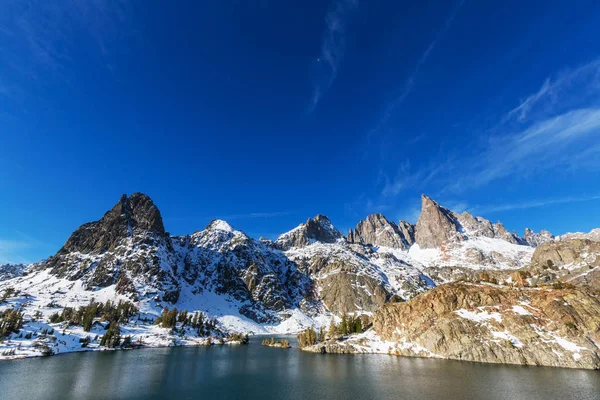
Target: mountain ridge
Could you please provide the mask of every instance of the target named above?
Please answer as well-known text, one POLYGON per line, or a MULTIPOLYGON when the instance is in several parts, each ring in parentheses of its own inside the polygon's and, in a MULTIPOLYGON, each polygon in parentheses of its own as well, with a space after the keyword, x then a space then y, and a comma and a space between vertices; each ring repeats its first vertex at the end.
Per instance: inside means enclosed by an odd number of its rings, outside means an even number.
MULTIPOLYGON (((159 209, 147 195, 136 193, 124 196, 97 221, 84 224, 77 228, 57 253, 45 260, 26 266, 0 266, 0 289, 20 292, 28 313, 40 312, 47 319, 55 307, 81 307, 96 299, 135 302, 145 320, 155 320, 166 307, 205 313, 213 319, 221 332, 276 333, 293 333, 310 326, 324 326, 346 315, 362 315, 367 322, 385 304, 410 300, 438 286, 457 279, 472 279, 482 271, 495 271, 502 276, 530 264, 535 248, 523 238, 508 232, 504 226, 467 213, 457 214, 426 196, 422 196, 423 210, 416 225, 401 221, 397 224, 380 214, 370 214, 345 236, 336 229, 328 217, 318 214, 272 241, 253 238, 222 220, 213 220, 202 230, 186 235, 172 236, 165 230, 159 209)), ((533 244, 557 243, 550 234, 525 231, 533 244)), ((557 274, 551 275, 535 272, 531 279, 556 279, 557 274)))

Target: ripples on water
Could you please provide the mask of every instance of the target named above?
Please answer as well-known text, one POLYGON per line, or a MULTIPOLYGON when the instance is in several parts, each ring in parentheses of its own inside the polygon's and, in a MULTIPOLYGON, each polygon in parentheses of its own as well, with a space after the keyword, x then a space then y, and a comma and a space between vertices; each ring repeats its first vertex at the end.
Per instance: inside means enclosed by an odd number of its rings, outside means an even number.
POLYGON ((260 346, 260 338, 254 338, 249 346, 226 346, 149 349, 131 351, 80 353, 52 357, 0 362, 0 399, 140 399, 144 398, 211 399, 400 399, 600 399, 600 372, 552 368, 491 365, 441 360, 404 358, 382 355, 322 355, 260 346))

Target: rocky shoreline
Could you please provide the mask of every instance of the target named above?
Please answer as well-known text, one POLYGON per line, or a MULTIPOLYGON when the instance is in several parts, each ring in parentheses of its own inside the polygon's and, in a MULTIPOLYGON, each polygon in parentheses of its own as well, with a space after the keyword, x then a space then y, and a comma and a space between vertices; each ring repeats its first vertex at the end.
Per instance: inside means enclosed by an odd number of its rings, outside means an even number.
POLYGON ((329 340, 306 347, 301 350, 318 353, 374 353, 416 357, 429 357, 477 362, 590 369, 600 369, 600 300, 597 295, 574 288, 556 289, 550 287, 519 288, 488 284, 452 283, 440 286, 405 303, 386 304, 374 314, 374 326, 369 332, 348 337, 341 340, 329 340))

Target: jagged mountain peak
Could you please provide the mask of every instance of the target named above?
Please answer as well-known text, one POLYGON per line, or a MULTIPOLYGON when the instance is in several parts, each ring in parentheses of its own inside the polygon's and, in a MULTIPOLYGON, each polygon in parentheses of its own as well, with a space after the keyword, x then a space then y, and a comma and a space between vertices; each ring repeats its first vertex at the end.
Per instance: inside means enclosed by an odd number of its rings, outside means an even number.
POLYGON ((532 247, 536 247, 547 242, 553 241, 555 238, 553 234, 546 230, 542 230, 538 233, 534 232, 531 228, 526 228, 524 232, 523 240, 532 247))
POLYGON ((234 229, 230 224, 223 220, 217 219, 214 220, 213 219, 205 229, 210 230, 218 230, 233 233, 234 229))
POLYGON ((460 232, 460 225, 454 213, 440 205, 429 197, 424 194, 422 196, 422 209, 415 230, 415 242, 422 248, 438 248, 450 241, 459 241, 465 239, 460 232))
POLYGON ((314 242, 329 243, 333 243, 344 240, 344 236, 333 225, 328 217, 319 213, 314 217, 309 219, 304 223, 284 234, 280 235, 276 242, 279 246, 285 250, 295 247, 304 247, 314 242))
POLYGON ((354 229, 350 229, 347 239, 349 243, 355 243, 387 247, 399 249, 407 249, 410 245, 409 240, 405 239, 404 234, 393 221, 389 221, 383 214, 378 213, 368 215, 365 219, 360 221, 354 229))
POLYGON ((133 236, 136 232, 153 234, 165 237, 166 234, 160 212, 148 195, 140 193, 135 193, 130 196, 122 195, 118 202, 98 221, 84 224, 75 231, 67 241, 59 253, 79 252, 84 253, 100 253, 112 250, 124 239, 133 236))

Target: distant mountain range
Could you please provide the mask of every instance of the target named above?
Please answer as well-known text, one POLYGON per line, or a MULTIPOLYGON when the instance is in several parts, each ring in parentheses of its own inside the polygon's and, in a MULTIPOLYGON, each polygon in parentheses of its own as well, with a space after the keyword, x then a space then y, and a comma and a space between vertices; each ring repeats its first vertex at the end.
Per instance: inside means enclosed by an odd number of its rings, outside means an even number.
MULTIPOLYGON (((134 302, 146 318, 155 318, 165 306, 192 311, 197 310, 217 319, 223 330, 259 333, 274 332, 296 332, 308 326, 324 326, 330 320, 346 314, 370 316, 387 303, 408 300, 441 284, 460 279, 471 279, 483 270, 501 274, 532 267, 532 257, 538 263, 553 259, 553 266, 562 262, 553 254, 540 258, 535 255, 537 247, 546 249, 573 240, 598 240, 598 230, 555 237, 547 231, 536 233, 527 228, 522 238, 499 223, 494 223, 466 212, 459 214, 445 208, 426 196, 422 196, 422 212, 415 226, 405 221, 393 222, 381 214, 370 214, 345 236, 334 227, 328 217, 319 214, 273 240, 251 238, 222 220, 215 220, 202 230, 185 236, 171 236, 165 231, 160 211, 147 195, 136 193, 130 196, 125 195, 98 221, 87 223, 78 228, 54 256, 29 266, 0 265, 0 290, 10 287, 27 296, 26 306, 49 315, 51 306, 80 306, 94 299, 125 299, 134 302)), ((586 257, 573 256, 573 262, 590 262, 586 257)), ((532 279, 555 279, 559 278, 533 274, 532 279)))

